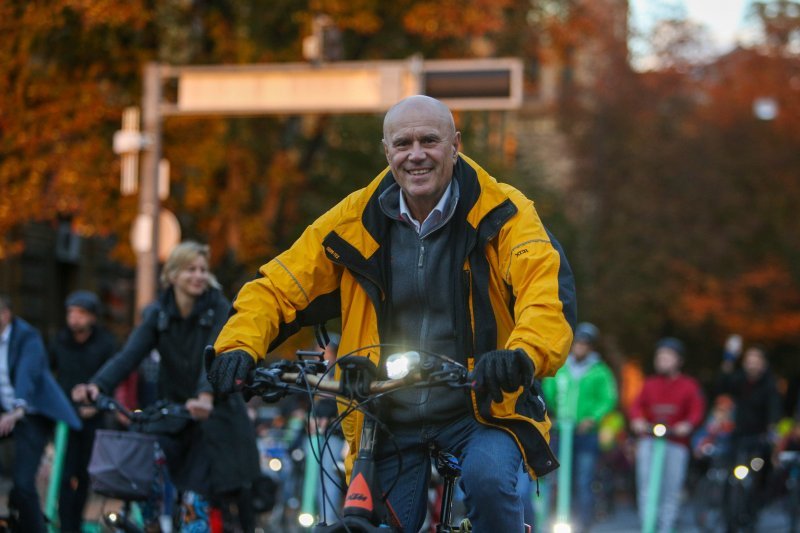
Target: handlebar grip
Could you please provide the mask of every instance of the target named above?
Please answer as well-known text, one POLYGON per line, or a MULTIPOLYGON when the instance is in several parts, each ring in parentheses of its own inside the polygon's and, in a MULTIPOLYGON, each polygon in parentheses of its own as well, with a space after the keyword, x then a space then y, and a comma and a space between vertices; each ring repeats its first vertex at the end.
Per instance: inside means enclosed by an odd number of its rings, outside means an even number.
POLYGON ((112 396, 101 393, 100 392, 92 403, 98 410, 113 412, 118 412, 130 420, 133 415, 128 409, 112 396))

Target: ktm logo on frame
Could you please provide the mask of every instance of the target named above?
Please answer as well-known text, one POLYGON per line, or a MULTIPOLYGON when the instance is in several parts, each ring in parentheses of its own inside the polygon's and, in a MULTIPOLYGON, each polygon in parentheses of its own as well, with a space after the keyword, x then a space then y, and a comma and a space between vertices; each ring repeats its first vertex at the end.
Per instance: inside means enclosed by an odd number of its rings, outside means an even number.
POLYGON ((367 484, 363 474, 359 473, 352 481, 346 497, 346 499, 344 507, 355 507, 371 511, 373 510, 373 505, 371 492, 369 487, 367 484))

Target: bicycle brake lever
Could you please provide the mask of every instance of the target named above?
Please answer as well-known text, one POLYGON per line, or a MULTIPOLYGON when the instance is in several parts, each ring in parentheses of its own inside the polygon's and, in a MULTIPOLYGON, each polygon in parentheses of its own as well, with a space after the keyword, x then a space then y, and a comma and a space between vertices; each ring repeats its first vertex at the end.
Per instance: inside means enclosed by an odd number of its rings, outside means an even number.
POLYGON ((447 383, 450 387, 455 388, 467 387, 472 385, 467 380, 468 375, 465 369, 460 365, 454 365, 446 364, 441 370, 431 373, 428 377, 428 382, 443 383, 447 383))
POLYGON ((256 391, 257 394, 260 389, 283 389, 289 386, 281 380, 281 377, 285 371, 285 369, 277 367, 272 368, 263 368, 255 370, 252 382, 247 388, 256 391))
POLYGON ((260 368, 255 370, 251 383, 243 388, 243 392, 246 398, 256 395, 262 398, 262 400, 268 403, 273 403, 281 399, 289 393, 289 384, 282 382, 281 377, 285 370, 285 365, 276 365, 269 368, 260 368))

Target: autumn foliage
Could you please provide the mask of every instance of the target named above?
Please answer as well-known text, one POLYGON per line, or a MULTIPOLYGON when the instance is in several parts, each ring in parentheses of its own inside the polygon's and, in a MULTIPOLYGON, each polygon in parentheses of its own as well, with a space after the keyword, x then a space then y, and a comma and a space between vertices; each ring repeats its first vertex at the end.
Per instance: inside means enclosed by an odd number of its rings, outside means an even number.
MULTIPOLYGON (((575 140, 580 167, 571 195, 578 204, 577 266, 582 282, 581 309, 596 319, 622 346, 646 355, 658 335, 676 334, 688 339, 699 352, 713 358, 726 334, 740 332, 748 342, 763 342, 785 350, 800 343, 798 305, 800 301, 800 217, 796 216, 800 198, 800 133, 800 56, 797 52, 800 25, 795 17, 793 40, 771 38, 767 33, 760 44, 737 49, 712 62, 696 64, 675 55, 656 70, 638 73, 625 69, 613 71, 591 87, 590 104, 575 99, 565 112, 565 125, 575 140), (756 104, 765 100, 775 106, 776 116, 758 116, 756 104)), ((780 10, 759 11, 756 16, 782 17, 780 10)), ((762 29, 777 24, 761 20, 762 29)), ((665 46, 664 54, 676 52, 665 46)))
MULTIPOLYGON (((537 178, 536 169, 515 166, 513 154, 488 149, 485 124, 501 124, 480 114, 458 116, 468 150, 494 171, 534 195, 546 222, 563 241, 578 277, 581 318, 595 321, 626 352, 647 353, 656 337, 671 332, 712 348, 731 330, 754 340, 793 346, 800 344, 800 216, 800 57, 798 53, 798 1, 755 2, 754 20, 764 30, 760 40, 709 63, 695 63, 686 48, 703 41, 692 26, 677 21, 662 34, 674 39, 659 49, 660 69, 636 72, 628 64, 626 3, 622 0, 322 0, 226 1, 72 0, 54 2, 0 1, 0 260, 21 252, 20 226, 28 221, 69 220, 78 234, 116 236, 115 260, 133 261, 127 237, 137 201, 119 194, 119 162, 110 145, 124 108, 141 102, 141 69, 148 60, 179 65, 302 61, 303 40, 317 15, 325 14, 340 31, 341 59, 401 59, 420 52, 425 58, 465 58, 477 56, 521 56, 526 64, 526 86, 535 100, 544 66, 558 64, 559 104, 550 110, 569 142, 576 169, 571 182, 549 191, 537 178), (777 115, 768 121, 754 116, 753 102, 765 98, 777 104, 777 115)), ((172 190, 165 206, 178 215, 184 236, 211 242, 216 271, 231 289, 291 242, 314 217, 372 177, 383 165, 379 116, 276 116, 240 118, 169 118, 164 125, 164 153, 172 167, 172 190)), ((522 131, 511 146, 526 151, 522 131)))

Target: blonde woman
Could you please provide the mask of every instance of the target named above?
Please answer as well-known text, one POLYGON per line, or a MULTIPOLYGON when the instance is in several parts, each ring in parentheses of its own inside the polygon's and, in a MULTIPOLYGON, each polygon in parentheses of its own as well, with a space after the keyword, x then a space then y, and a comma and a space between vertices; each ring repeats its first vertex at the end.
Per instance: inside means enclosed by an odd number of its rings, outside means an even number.
MULTIPOLYGON (((166 454, 171 480, 184 493, 184 503, 192 502, 193 512, 185 513, 207 522, 209 501, 239 496, 241 490, 247 488, 259 470, 254 431, 247 415, 243 398, 238 393, 216 403, 204 369, 203 357, 204 347, 212 343, 227 319, 230 304, 220 291, 218 282, 209 269, 209 246, 186 240, 172 251, 163 268, 161 276, 162 291, 156 301, 145 309, 141 324, 133 330, 124 347, 91 378, 88 384, 77 385, 71 393, 75 401, 94 399, 100 391, 109 394, 154 350, 159 352, 158 397, 163 401, 185 404, 195 421, 175 434, 159 435, 159 440, 166 454)), ((240 508, 240 518, 244 518, 243 529, 252 531, 251 514, 240 508)))

